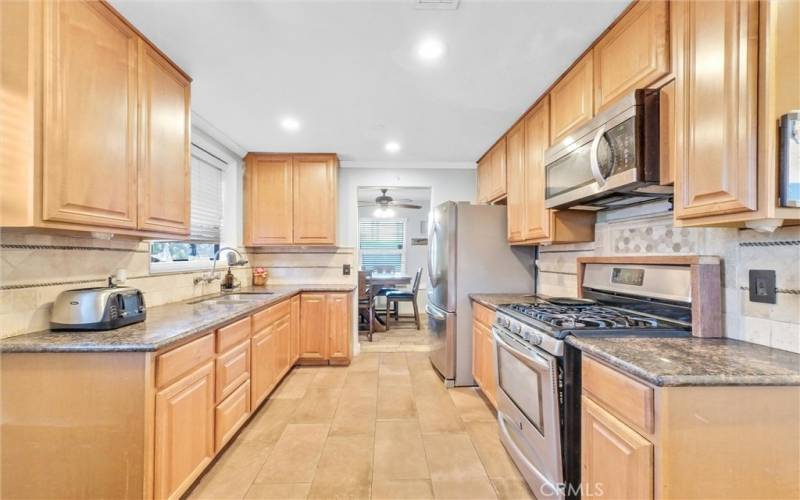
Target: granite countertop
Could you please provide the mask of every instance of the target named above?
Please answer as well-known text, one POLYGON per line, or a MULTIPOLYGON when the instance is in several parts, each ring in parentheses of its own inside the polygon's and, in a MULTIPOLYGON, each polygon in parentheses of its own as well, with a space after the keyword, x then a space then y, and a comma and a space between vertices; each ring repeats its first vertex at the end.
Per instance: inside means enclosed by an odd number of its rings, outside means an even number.
POLYGON ((46 330, 11 337, 0 340, 0 352, 129 352, 156 351, 191 336, 202 333, 252 314, 257 311, 301 292, 324 291, 353 291, 356 285, 298 284, 244 288, 233 292, 271 292, 255 300, 223 304, 210 301, 188 304, 204 297, 191 298, 185 301, 148 308, 146 321, 113 330, 93 332, 70 332, 46 330))
POLYGON ((496 310, 499 305, 515 303, 524 303, 524 304, 536 302, 536 297, 530 293, 474 293, 469 295, 469 299, 493 310, 496 310))
POLYGON ((566 342, 589 355, 621 370, 657 386, 754 385, 800 385, 800 354, 737 340, 721 338, 712 339, 694 338, 637 338, 625 337, 609 338, 568 336, 566 342))

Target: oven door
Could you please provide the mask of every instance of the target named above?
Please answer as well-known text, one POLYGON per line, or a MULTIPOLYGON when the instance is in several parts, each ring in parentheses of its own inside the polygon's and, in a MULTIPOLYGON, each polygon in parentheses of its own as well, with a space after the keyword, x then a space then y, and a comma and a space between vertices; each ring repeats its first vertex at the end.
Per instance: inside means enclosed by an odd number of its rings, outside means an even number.
POLYGON ((534 493, 539 498, 545 497, 562 498, 563 469, 562 465, 559 398, 558 393, 558 359, 544 351, 522 343, 501 327, 493 327, 498 388, 498 419, 501 439, 534 493))

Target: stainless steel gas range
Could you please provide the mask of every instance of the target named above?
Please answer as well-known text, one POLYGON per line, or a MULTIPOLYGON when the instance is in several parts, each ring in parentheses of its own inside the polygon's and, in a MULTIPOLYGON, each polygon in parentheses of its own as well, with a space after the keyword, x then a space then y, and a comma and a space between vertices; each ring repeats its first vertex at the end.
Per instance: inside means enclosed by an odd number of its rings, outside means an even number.
POLYGON ((587 264, 584 271, 581 299, 540 297, 528 304, 509 304, 498 307, 493 329, 498 388, 497 398, 500 438, 537 498, 576 498, 580 496, 580 352, 565 342, 566 336, 689 336, 691 332, 691 275, 688 267, 660 265, 587 264))

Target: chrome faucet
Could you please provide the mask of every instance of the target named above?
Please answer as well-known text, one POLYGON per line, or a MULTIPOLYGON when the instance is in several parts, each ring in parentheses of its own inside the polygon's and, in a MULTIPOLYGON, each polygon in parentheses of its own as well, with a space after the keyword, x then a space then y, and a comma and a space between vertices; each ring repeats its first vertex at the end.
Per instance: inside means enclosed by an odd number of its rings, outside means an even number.
POLYGON ((248 262, 239 251, 231 247, 221 247, 215 254, 213 260, 212 269, 211 271, 200 276, 196 276, 193 281, 195 285, 201 282, 210 283, 221 278, 215 274, 216 264, 221 251, 228 250, 238 255, 238 260, 234 260, 231 253, 228 253, 226 257, 228 267, 237 266, 242 266, 248 262))

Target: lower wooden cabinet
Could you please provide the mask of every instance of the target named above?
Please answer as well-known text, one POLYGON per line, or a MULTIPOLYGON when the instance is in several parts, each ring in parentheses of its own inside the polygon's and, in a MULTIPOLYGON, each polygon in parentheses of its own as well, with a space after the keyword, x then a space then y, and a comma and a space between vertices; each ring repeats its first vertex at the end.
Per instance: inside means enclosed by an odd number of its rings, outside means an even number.
POLYGON ((300 343, 299 362, 307 364, 348 364, 350 359, 351 315, 351 293, 302 293, 300 300, 300 343))
POLYGON ((494 340, 491 328, 495 315, 493 311, 477 303, 473 303, 472 368, 473 377, 489 401, 496 407, 497 385, 495 371, 494 340))
POLYGON ((581 458, 582 472, 581 478, 589 492, 601 490, 604 498, 641 500, 653 498, 653 444, 588 398, 584 396, 582 400, 581 458))
POLYGON ((252 385, 251 396, 251 403, 253 408, 257 408, 260 403, 264 401, 273 387, 277 374, 276 368, 277 362, 277 339, 274 325, 270 325, 262 330, 255 333, 252 339, 252 372, 251 381, 252 385))
POLYGON ((214 431, 215 390, 214 377, 214 363, 210 361, 157 393, 155 404, 155 465, 154 484, 155 498, 171 498, 180 496, 211 461, 215 454, 214 431))
POLYGON ((215 408, 215 451, 219 452, 236 433, 241 426, 246 422, 251 413, 251 402, 250 393, 251 385, 248 379, 234 391, 223 401, 215 408))
POLYGON ((299 295, 291 298, 290 305, 291 332, 290 335, 290 354, 291 364, 296 363, 300 355, 300 322, 301 300, 299 295))

